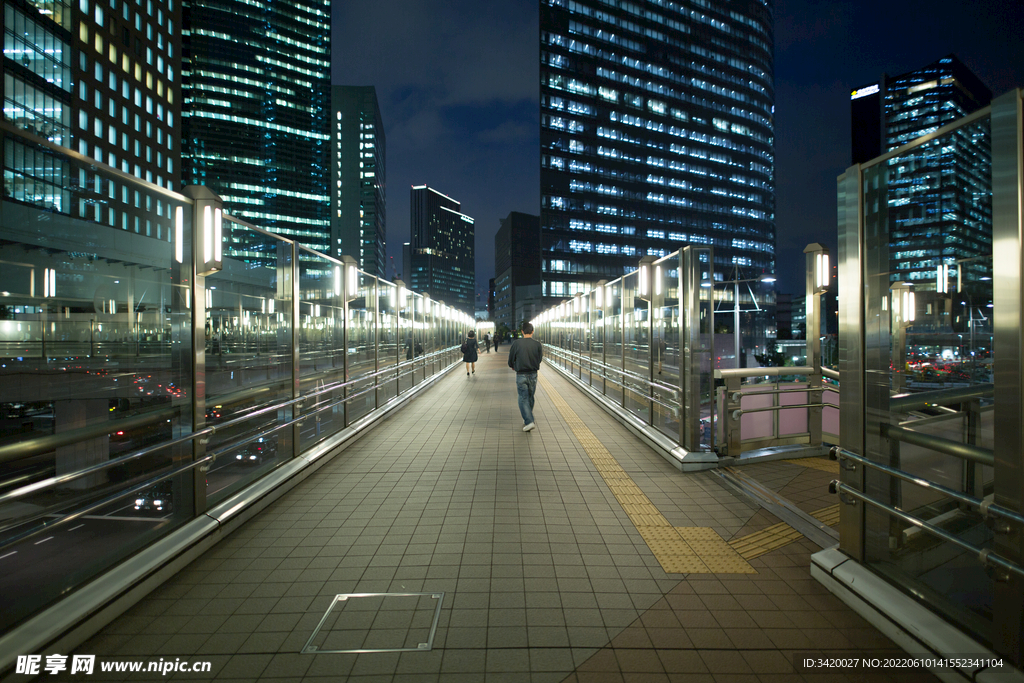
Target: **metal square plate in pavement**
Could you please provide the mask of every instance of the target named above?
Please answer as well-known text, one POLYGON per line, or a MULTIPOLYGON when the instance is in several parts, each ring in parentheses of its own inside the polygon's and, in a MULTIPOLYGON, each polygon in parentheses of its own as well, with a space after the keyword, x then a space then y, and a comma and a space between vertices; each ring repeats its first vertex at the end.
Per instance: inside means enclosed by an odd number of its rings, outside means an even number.
POLYGON ((305 654, 336 653, 358 653, 424 651, 431 650, 440 616, 444 592, 424 592, 420 593, 364 593, 336 595, 301 652, 305 654))

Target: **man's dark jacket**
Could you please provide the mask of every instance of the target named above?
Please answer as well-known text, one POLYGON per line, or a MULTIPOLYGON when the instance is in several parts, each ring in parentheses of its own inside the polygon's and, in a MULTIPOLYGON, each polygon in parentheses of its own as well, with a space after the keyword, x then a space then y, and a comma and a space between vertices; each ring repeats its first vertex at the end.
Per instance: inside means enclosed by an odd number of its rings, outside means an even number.
POLYGON ((514 340, 510 348, 508 356, 508 366, 518 373, 535 373, 539 370, 542 358, 542 345, 534 339, 525 337, 514 340))

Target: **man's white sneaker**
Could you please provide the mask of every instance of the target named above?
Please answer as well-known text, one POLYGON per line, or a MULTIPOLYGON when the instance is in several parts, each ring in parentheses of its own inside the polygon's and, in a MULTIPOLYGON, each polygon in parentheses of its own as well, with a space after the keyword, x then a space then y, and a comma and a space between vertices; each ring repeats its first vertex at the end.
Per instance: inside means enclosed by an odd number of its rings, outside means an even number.
POLYGON ((528 432, 534 430, 536 427, 535 423, 531 422, 523 427, 523 432, 528 432))

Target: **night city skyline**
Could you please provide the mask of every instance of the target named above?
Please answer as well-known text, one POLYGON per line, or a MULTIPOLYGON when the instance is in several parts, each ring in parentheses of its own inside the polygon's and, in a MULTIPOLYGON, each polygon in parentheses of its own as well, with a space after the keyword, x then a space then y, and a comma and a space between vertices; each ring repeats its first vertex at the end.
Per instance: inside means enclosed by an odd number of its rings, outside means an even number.
MULTIPOLYGON (((408 200, 402 188, 423 183, 448 188, 477 220, 477 292, 484 293, 493 269, 493 239, 501 219, 511 211, 539 214, 539 83, 538 2, 521 0, 492 7, 468 3, 386 1, 334 7, 333 84, 375 85, 387 130, 389 183, 395 191, 389 199, 388 254, 401 270, 401 245, 407 233, 408 200)), ((835 248, 835 180, 850 164, 849 89, 881 76, 913 70, 953 52, 997 95, 1024 84, 1024 8, 991 0, 972 4, 909 2, 896 7, 876 1, 852 4, 801 0, 780 0, 775 5, 776 169, 776 220, 779 291, 802 294, 803 247, 816 240, 835 248)))

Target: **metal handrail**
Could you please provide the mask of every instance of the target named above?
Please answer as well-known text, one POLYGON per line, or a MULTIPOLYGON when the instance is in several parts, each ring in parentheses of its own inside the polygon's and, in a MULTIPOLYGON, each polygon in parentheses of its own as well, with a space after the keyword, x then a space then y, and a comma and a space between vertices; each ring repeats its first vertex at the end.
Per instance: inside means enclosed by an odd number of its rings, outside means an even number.
POLYGON ((939 452, 972 462, 992 467, 995 463, 994 453, 992 450, 944 438, 889 424, 883 424, 881 427, 882 435, 886 437, 939 452))
MULTIPOLYGON (((57 524, 71 521, 111 503, 153 486, 159 482, 187 471, 239 448, 257 439, 288 428, 312 417, 316 413, 346 402, 358 395, 353 395, 333 400, 313 412, 303 414, 207 454, 201 458, 115 493, 52 522, 46 523, 9 538, 0 539, 0 550, 32 537, 57 524)), ((49 478, 0 495, 0 504, 38 490, 53 486, 156 451, 186 442, 215 431, 213 427, 207 428, 120 458, 102 463, 62 476, 49 478)), ((46 508, 30 518, 19 518, 8 527, 0 527, 0 531, 37 520, 65 507, 67 502, 46 508)), ((284 404, 274 404, 242 417, 233 419, 218 426, 222 428, 251 418, 260 413, 278 410, 285 405, 304 400, 307 396, 292 400, 284 404)), ((376 384, 362 393, 380 388, 376 384)))
MULTIPOLYGON (((640 397, 645 401, 650 401, 659 405, 671 411, 675 417, 680 412, 680 406, 665 402, 656 397, 651 396, 624 382, 608 377, 601 375, 601 379, 618 386, 625 390, 630 392, 636 396, 640 397)), ((546 359, 550 363, 550 359, 546 359)))
POLYGON ((838 460, 847 459, 927 489, 936 491, 960 502, 976 507, 982 515, 987 516, 991 515, 1011 520, 1024 526, 1024 516, 1006 508, 949 488, 903 471, 870 460, 857 454, 837 446, 833 446, 830 450, 830 458, 838 460))
POLYGON ((962 387, 909 394, 890 398, 889 403, 890 410, 894 412, 907 412, 933 406, 946 406, 977 398, 988 398, 994 396, 994 384, 988 383, 966 387, 962 387))
MULTIPOLYGON (((769 396, 790 393, 797 393, 820 392, 824 392, 824 387, 818 387, 804 386, 790 389, 782 389, 759 391, 751 391, 747 392, 739 391, 732 392, 732 400, 740 400, 746 397, 769 396)), ((750 385, 753 386, 770 386, 770 384, 764 385, 750 385)))
POLYGON ((838 381, 842 379, 839 372, 830 368, 821 367, 821 371, 822 375, 826 377, 838 381))
POLYGON ((979 548, 931 524, 898 509, 870 498, 865 494, 841 482, 833 481, 831 487, 834 492, 845 494, 882 510, 947 542, 960 547, 976 555, 978 560, 984 565, 992 564, 1024 578, 1024 569, 986 548, 979 548))
POLYGON ((814 369, 806 366, 796 366, 792 367, 772 367, 750 368, 737 368, 715 369, 715 378, 720 379, 772 376, 801 375, 809 375, 814 374, 814 369))
POLYGON ((646 384, 656 389, 674 394, 678 396, 679 388, 653 381, 637 373, 610 365, 600 361, 562 350, 557 347, 551 346, 554 354, 575 361, 579 364, 578 359, 585 359, 588 364, 592 367, 597 367, 615 372, 621 375, 646 384))
POLYGON ((817 404, 803 404, 781 405, 775 405, 766 407, 745 409, 736 409, 731 412, 733 419, 737 419, 743 414, 759 412, 774 411, 792 408, 818 408, 827 404, 819 403, 817 404))

